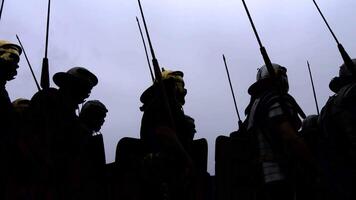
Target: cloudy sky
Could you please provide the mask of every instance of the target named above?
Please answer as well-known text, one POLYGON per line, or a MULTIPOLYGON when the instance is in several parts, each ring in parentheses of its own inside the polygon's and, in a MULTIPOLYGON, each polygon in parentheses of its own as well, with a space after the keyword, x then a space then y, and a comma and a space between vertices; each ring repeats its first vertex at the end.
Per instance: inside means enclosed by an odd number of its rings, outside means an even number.
MULTIPOLYGON (((223 65, 222 54, 226 55, 241 115, 249 100, 247 89, 254 81, 257 70, 263 63, 259 48, 240 0, 141 0, 145 13, 156 54, 161 66, 170 69, 184 71, 186 84, 188 91, 185 108, 185 112, 196 120, 197 131, 196 138, 206 138, 209 143, 209 172, 214 173, 214 149, 216 136, 226 135, 237 129, 237 118, 223 65)), ((123 137, 139 137, 140 123, 142 114, 139 110, 141 93, 150 85, 151 81, 142 43, 135 18, 139 13, 137 0, 52 0, 48 57, 50 62, 50 74, 67 70, 71 67, 82 66, 87 68, 98 76, 99 84, 92 92, 90 99, 98 99, 105 103, 109 109, 108 117, 102 131, 104 135, 107 162, 112 162, 115 157, 116 144, 123 137)), ((290 85, 290 92, 296 99, 307 114, 316 114, 306 63, 307 59, 311 64, 320 107, 324 105, 331 93, 328 88, 329 80, 337 74, 342 61, 335 43, 314 6, 312 0, 246 0, 262 40, 273 62, 286 66, 288 70, 290 85)), ((30 59, 37 77, 40 78, 40 67, 44 53, 47 0, 5 0, 4 9, 0 24, 0 38, 16 42, 15 34, 19 35, 30 59)), ((339 39, 352 58, 356 53, 356 48, 354 36, 356 30, 352 25, 356 20, 354 12, 356 0, 319 0, 318 3, 339 39)), ((35 84, 23 56, 17 78, 9 83, 7 87, 12 100, 20 97, 31 98, 36 91, 35 84)))

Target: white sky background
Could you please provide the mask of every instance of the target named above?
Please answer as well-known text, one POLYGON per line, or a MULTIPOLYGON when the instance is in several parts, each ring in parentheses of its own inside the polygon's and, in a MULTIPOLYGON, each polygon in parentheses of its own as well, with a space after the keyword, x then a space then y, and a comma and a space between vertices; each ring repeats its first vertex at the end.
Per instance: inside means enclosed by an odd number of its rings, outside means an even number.
MULTIPOLYGON (((237 119, 222 59, 222 52, 226 55, 241 117, 249 99, 247 88, 254 82, 257 69, 264 63, 241 0, 141 0, 143 5, 154 48, 161 67, 184 71, 188 94, 186 99, 185 112, 195 118, 197 130, 196 138, 206 138, 209 143, 209 172, 214 175, 214 154, 215 140, 218 135, 226 135, 237 129, 237 119)), ((109 112, 102 130, 106 150, 107 162, 112 162, 115 157, 116 144, 123 137, 139 137, 140 123, 142 114, 139 110, 141 93, 150 85, 151 81, 142 43, 134 16, 140 16, 137 0, 128 0, 52 0, 50 32, 48 56, 50 63, 50 76, 59 71, 67 71, 70 67, 83 66, 98 75, 99 83, 93 90, 89 99, 99 99, 108 106, 109 112)), ((314 6, 312 0, 246 0, 262 41, 267 50, 272 61, 288 67, 290 91, 307 114, 316 114, 306 63, 307 58, 311 64, 320 107, 324 105, 329 95, 328 83, 337 73, 342 61, 335 43, 314 6)), ((47 0, 6 0, 0 24, 0 38, 16 42, 15 34, 19 34, 39 80, 41 65, 44 53, 47 0)), ((352 58, 356 53, 356 48, 354 36, 356 31, 353 25, 356 20, 354 12, 356 0, 319 0, 318 3, 342 44, 352 58)), ((23 55, 17 78, 9 83, 7 87, 12 100, 21 97, 30 98, 37 90, 23 55)))

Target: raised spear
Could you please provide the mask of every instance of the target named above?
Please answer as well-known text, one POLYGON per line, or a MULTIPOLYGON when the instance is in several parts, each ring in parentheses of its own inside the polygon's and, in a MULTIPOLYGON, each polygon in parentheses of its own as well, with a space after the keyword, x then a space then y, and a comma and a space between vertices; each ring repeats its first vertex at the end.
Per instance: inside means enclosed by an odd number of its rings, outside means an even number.
POLYGON ((350 57, 342 45, 338 40, 336 36, 328 23, 315 0, 313 0, 313 2, 324 21, 329 30, 337 44, 337 46, 341 55, 343 59, 345 64, 354 77, 356 76, 355 69, 355 67, 350 57))
POLYGON ((312 73, 311 71, 309 62, 307 60, 307 65, 309 73, 311 83, 313 92, 313 94, 316 106, 317 112, 318 116, 319 114, 319 107, 318 105, 316 93, 314 85, 312 73))
POLYGON ((242 0, 243 4, 250 22, 257 40, 260 47, 260 51, 262 55, 264 61, 268 71, 272 79, 276 78, 275 77, 275 73, 270 59, 264 46, 263 46, 259 36, 256 28, 253 21, 247 6, 244 0, 242 0))
POLYGON ((1 22, 1 18, 3 10, 4 2, 6 0, 2 0, 0 11, 0 20, 1 22))
POLYGON ((152 77, 152 82, 154 82, 154 77, 151 66, 149 59, 149 58, 146 45, 143 35, 140 23, 138 18, 136 15, 136 19, 140 33, 142 40, 145 52, 148 65, 150 71, 151 79, 152 77))
POLYGON ((50 87, 49 76, 49 66, 47 54, 48 54, 48 43, 50 18, 50 10, 51 0, 48 0, 48 7, 47 18, 46 35, 45 51, 45 55, 43 59, 42 65, 41 80, 41 85, 42 89, 47 89, 50 87))
POLYGON ((238 121, 239 129, 243 128, 242 127, 242 123, 238 109, 235 96, 231 81, 229 72, 225 56, 224 55, 223 53, 222 57, 223 55, 223 59, 227 75, 231 91, 233 99, 236 112, 238 117, 238 121))
POLYGON ((149 45, 152 58, 152 63, 156 79, 158 86, 160 89, 160 93, 164 106, 166 112, 169 119, 170 126, 175 130, 175 124, 173 119, 171 110, 169 104, 168 98, 166 92, 165 87, 162 80, 162 76, 158 61, 155 55, 155 54, 151 40, 149 34, 148 30, 143 11, 140 1, 141 0, 138 0, 138 2, 142 18, 145 29, 146 34, 149 45))
POLYGON ((31 65, 27 55, 25 49, 22 44, 20 39, 18 35, 16 35, 16 37, 22 49, 26 59, 28 65, 31 73, 32 75, 38 90, 39 92, 41 89, 39 85, 36 77, 33 71, 33 69, 31 65))

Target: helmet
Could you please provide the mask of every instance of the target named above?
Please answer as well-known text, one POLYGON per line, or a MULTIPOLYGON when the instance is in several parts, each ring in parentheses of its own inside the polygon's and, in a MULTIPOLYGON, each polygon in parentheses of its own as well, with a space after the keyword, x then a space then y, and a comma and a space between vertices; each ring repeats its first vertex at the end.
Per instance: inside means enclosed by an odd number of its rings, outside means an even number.
POLYGON ((10 61, 15 60, 16 64, 19 60, 19 56, 21 55, 22 51, 21 47, 8 41, 4 40, 0 40, 0 59, 2 59, 6 61, 10 61), (13 56, 14 54, 15 56, 15 57, 13 56))
POLYGON ((107 113, 108 111, 105 105, 98 100, 89 100, 91 101, 87 101, 83 106, 81 110, 81 112, 89 112, 95 110, 95 112, 107 113))
POLYGON ((183 76, 184 78, 184 73, 181 71, 177 71, 165 70, 163 67, 162 70, 162 79, 163 81, 168 80, 173 80, 178 89, 178 92, 180 92, 185 95, 186 95, 186 90, 184 88, 185 84, 184 83, 183 76))
POLYGON ((183 81, 184 73, 182 71, 178 71, 166 70, 163 68, 162 69, 162 80, 166 80, 172 78, 176 80, 178 80, 183 81))
MULTIPOLYGON (((345 63, 341 65, 339 69, 339 77, 343 77, 352 76, 352 72, 349 69, 345 64, 345 63)), ((355 69, 356 72, 356 59, 352 59, 353 64, 353 68, 355 69)))
MULTIPOLYGON (((287 74, 287 69, 281 65, 272 63, 273 71, 274 69, 275 77, 277 78, 280 85, 284 90, 288 91, 289 89, 288 79, 287 74)), ((266 65, 264 65, 260 68, 259 68, 256 76, 256 80, 257 82, 265 79, 269 79, 271 77, 266 65)))
POLYGON ((98 80, 96 76, 88 70, 82 67, 74 67, 65 72, 60 72, 56 73, 53 77, 53 80, 57 86, 62 87, 66 85, 70 85, 74 82, 75 83, 79 83, 90 88, 93 88, 98 82, 98 80))
MULTIPOLYGON (((258 81, 262 79, 269 78, 270 78, 270 74, 266 66, 267 65, 263 65, 260 69, 259 67, 256 77, 256 81, 258 81)), ((286 73, 287 71, 288 70, 284 67, 278 64, 274 64, 274 62, 272 65, 274 72, 277 78, 278 77, 283 76, 287 77, 286 73)))

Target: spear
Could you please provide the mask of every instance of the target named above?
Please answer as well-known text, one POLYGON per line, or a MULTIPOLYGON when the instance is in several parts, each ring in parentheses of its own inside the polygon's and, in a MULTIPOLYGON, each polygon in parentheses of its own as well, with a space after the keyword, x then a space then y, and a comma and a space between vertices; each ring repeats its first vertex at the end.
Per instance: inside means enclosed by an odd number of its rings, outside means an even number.
POLYGON ((265 64, 270 75, 273 80, 275 77, 275 73, 270 59, 265 48, 262 43, 259 36, 256 28, 253 21, 247 6, 244 0, 242 0, 243 4, 250 22, 257 40, 260 47, 260 51, 264 60, 265 64))
POLYGON ((151 76, 152 80, 153 83, 154 81, 154 77, 151 66, 149 59, 149 58, 146 45, 143 35, 140 23, 138 18, 136 15, 136 19, 140 33, 142 40, 146 56, 147 61, 151 76))
POLYGON ((50 10, 51 0, 48 0, 48 7, 47 18, 46 35, 45 51, 45 55, 43 59, 42 65, 41 80, 41 85, 42 89, 47 89, 50 87, 49 78, 49 66, 47 54, 48 54, 48 44, 49 30, 50 14, 50 10))
POLYGON ((3 10, 4 2, 6 0, 2 0, 0 11, 0 20, 1 22, 1 18, 3 10))
POLYGON ((311 83, 313 92, 313 94, 316 106, 317 112, 318 116, 319 114, 319 107, 318 105, 316 93, 314 85, 312 73, 311 71, 309 62, 307 60, 307 65, 309 73, 311 83))
POLYGON ((235 96, 231 81, 229 72, 225 56, 224 55, 223 53, 222 57, 223 55, 223 59, 227 75, 231 91, 233 99, 236 112, 238 117, 238 121, 239 129, 242 127, 242 123, 238 109, 235 96))
POLYGON ((31 65, 27 55, 25 49, 22 44, 20 39, 18 35, 16 35, 16 37, 22 49, 26 59, 28 65, 34 80, 38 90, 39 92, 41 89, 39 85, 35 75, 33 71, 33 69, 31 65))
POLYGON ((333 37, 337 44, 337 46, 342 57, 346 66, 352 74, 354 76, 356 76, 355 69, 355 67, 350 57, 342 45, 337 38, 327 21, 319 7, 315 0, 313 0, 313 2, 322 18, 326 25, 333 37))
POLYGON ((175 130, 175 126, 170 107, 164 84, 163 84, 161 71, 159 65, 157 58, 156 58, 152 43, 150 38, 149 33, 145 19, 143 11, 140 0, 138 0, 138 2, 142 18, 145 29, 146 34, 149 45, 152 58, 152 63, 156 79, 158 86, 160 89, 160 93, 168 119, 169 119, 170 126, 175 130))

